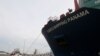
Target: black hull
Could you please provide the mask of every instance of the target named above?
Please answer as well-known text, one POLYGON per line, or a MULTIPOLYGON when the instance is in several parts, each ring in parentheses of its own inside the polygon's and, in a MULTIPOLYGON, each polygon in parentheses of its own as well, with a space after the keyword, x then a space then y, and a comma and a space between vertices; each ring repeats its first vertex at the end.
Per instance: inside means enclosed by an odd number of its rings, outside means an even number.
POLYGON ((100 51, 100 36, 99 34, 100 30, 99 25, 100 27, 100 9, 84 8, 82 8, 78 10, 66 17, 61 20, 54 22, 48 22, 48 24, 44 26, 44 29, 43 27, 42 32, 50 46, 55 56, 98 56, 98 52, 100 51), (70 19, 72 20, 69 20, 70 19), (63 23, 64 22, 66 23, 63 23))

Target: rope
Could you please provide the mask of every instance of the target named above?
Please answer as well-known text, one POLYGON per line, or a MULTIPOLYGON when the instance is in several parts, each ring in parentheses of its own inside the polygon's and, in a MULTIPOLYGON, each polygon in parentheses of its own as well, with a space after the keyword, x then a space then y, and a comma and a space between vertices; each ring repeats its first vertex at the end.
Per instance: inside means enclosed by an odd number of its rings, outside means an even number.
POLYGON ((27 53, 32 46, 34 43, 35 45, 35 43, 39 38, 41 34, 41 32, 34 40, 34 42, 33 40, 31 44, 26 52, 27 53))

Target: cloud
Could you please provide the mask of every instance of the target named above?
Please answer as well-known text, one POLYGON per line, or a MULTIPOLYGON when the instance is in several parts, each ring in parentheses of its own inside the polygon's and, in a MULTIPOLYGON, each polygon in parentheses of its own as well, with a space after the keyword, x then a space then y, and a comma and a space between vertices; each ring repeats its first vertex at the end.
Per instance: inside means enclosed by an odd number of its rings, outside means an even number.
MULTIPOLYGON (((48 19, 46 19, 50 16, 57 16, 55 15, 59 16, 62 13, 64 13, 68 11, 66 10, 71 7, 72 8, 73 8, 72 3, 71 4, 69 2, 71 2, 74 0, 71 0, 68 2, 67 0, 49 0, 51 1, 45 0, 0 0, 0 41, 1 39, 0 44, 0 48, 1 48, 0 50, 10 51, 14 49, 15 48, 20 48, 22 50, 24 47, 24 43, 25 45, 25 50, 27 50, 31 44, 37 37, 41 32, 42 27, 46 24, 48 19), (70 7, 68 6, 70 5, 70 7)), ((32 49, 32 50, 30 50, 30 52, 34 50, 33 49, 36 49, 34 48, 38 49, 43 50, 43 49, 48 51, 51 48, 49 48, 47 43, 43 36, 41 35, 39 39, 37 40, 35 44, 33 44, 32 49)))

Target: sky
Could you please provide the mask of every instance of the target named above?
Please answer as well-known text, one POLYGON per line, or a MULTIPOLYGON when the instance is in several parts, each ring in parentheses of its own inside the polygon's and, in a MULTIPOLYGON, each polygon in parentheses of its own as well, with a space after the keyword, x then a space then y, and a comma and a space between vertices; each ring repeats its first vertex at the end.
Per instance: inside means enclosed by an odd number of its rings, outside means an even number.
POLYGON ((20 52, 26 52, 30 53, 34 52, 35 48, 36 49, 40 52, 49 52, 50 50, 50 46, 49 48, 48 44, 45 39, 41 32, 41 30, 48 21, 50 16, 54 17, 55 16, 59 17, 62 14, 66 13, 68 10, 68 8, 74 9, 74 4, 73 0, 0 0, 0 51, 4 51, 11 52, 14 50, 12 49, 18 48, 22 51, 20 52))

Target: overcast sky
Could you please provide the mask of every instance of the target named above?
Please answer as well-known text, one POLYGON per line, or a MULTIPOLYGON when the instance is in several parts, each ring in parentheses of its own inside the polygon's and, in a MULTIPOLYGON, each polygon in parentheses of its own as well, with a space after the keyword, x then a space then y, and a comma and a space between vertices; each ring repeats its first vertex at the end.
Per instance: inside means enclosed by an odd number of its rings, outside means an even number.
POLYGON ((15 48, 20 48, 22 52, 23 48, 24 50, 24 52, 31 52, 35 50, 35 49, 42 50, 44 52, 46 52, 50 50, 50 49, 47 44, 46 41, 41 32, 42 27, 47 23, 49 17, 52 16, 58 16, 58 17, 62 14, 67 12, 68 10, 66 9, 71 8, 73 9, 74 8, 74 4, 73 0, 0 0, 0 51, 5 51, 10 52, 15 48), (37 35, 40 35, 38 39, 37 40, 35 39, 39 36, 37 35), (34 43, 32 45, 32 42, 36 42, 34 43), (35 40, 37 41, 34 41, 35 40))

